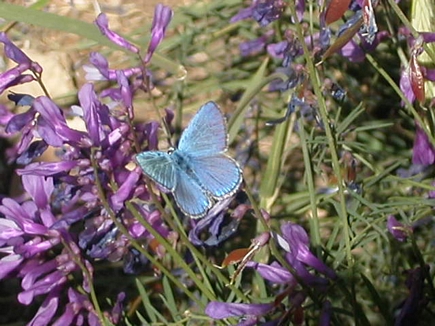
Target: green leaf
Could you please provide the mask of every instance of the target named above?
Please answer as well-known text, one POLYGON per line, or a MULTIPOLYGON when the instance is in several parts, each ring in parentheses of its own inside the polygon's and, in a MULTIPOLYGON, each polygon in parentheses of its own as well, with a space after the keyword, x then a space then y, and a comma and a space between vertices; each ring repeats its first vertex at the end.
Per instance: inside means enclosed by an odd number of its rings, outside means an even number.
POLYGON ((38 26, 67 33, 75 34, 87 39, 95 41, 95 43, 108 46, 115 49, 126 51, 126 50, 116 45, 103 36, 97 27, 93 24, 87 23, 79 20, 42 11, 40 11, 30 7, 26 7, 5 3, 0 3, 0 17, 8 21, 15 21, 38 26))
POLYGON ((392 325, 393 321, 389 312, 389 307, 387 303, 384 299, 383 301, 375 287, 366 276, 362 273, 360 274, 364 283, 372 297, 373 301, 377 306, 379 310, 379 311, 385 320, 385 324, 388 325, 392 325))
POLYGON ((137 280, 136 278, 136 285, 137 287, 143 303, 144 308, 151 322, 151 323, 155 323, 158 321, 160 321, 167 324, 168 322, 164 317, 153 305, 143 285, 138 278, 137 280))
POLYGON ((269 61, 267 57, 252 78, 247 84, 246 89, 235 111, 228 124, 229 140, 230 144, 235 138, 242 125, 245 116, 245 112, 247 109, 250 102, 258 93, 265 84, 265 79, 264 77, 267 65, 269 61))
POLYGON ((168 280, 166 276, 163 276, 162 283, 163 283, 164 297, 162 298, 165 304, 165 307, 168 308, 171 314, 174 321, 180 320, 180 312, 178 311, 173 292, 168 280))

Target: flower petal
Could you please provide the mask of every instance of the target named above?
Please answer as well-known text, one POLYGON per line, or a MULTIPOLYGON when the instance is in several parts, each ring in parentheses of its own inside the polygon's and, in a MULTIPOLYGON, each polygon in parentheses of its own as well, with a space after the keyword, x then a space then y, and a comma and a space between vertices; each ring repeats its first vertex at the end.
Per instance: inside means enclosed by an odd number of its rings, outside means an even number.
POLYGON ((264 304, 252 304, 230 303, 211 301, 205 309, 205 313, 212 318, 217 319, 221 319, 238 316, 246 316, 244 315, 253 316, 259 316, 263 315, 267 313, 274 308, 274 303, 264 304))

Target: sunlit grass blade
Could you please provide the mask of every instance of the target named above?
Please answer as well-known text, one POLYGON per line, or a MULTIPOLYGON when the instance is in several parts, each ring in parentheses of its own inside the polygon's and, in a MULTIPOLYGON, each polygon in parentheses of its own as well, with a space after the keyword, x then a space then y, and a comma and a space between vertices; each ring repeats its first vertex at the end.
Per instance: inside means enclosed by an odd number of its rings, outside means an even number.
POLYGON ((168 322, 164 316, 153 306, 153 303, 149 297, 148 293, 139 279, 136 279, 136 285, 138 289, 140 297, 141 297, 142 301, 143 307, 151 323, 158 323, 156 322, 168 323, 168 322))
POLYGON ((167 277, 163 276, 162 282, 163 286, 163 293, 165 293, 161 296, 165 306, 168 309, 172 316, 172 321, 176 321, 181 319, 180 312, 181 310, 178 309, 174 295, 174 294, 167 278, 167 277))
POLYGON ((228 123, 229 144, 233 142, 241 127, 243 123, 246 111, 248 107, 249 103, 267 83, 264 78, 266 69, 269 59, 266 58, 251 79, 247 83, 247 85, 243 95, 239 102, 236 109, 228 123))

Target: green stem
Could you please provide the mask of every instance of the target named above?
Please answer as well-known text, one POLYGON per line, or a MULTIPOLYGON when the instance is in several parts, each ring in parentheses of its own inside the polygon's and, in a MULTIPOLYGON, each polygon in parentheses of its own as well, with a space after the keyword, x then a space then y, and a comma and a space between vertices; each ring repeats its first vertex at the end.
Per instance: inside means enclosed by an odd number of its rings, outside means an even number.
MULTIPOLYGON (((343 228, 343 235, 345 242, 345 246, 347 262, 349 266, 353 265, 350 242, 350 235, 348 222, 343 180, 341 173, 335 138, 332 132, 327 111, 325 100, 321 91, 319 78, 306 43, 304 41, 304 37, 302 28, 300 24, 296 24, 296 32, 304 53, 304 58, 306 62, 310 79, 310 81, 317 99, 319 107, 319 112, 323 122, 328 145, 330 152, 333 170, 338 182, 338 187, 339 211, 337 212, 341 220, 343 228)), ((290 11, 293 17, 296 17, 296 11, 294 2, 289 2, 290 11)), ((310 204, 314 207, 315 203, 310 204)), ((312 201, 314 199, 310 197, 312 201)))
POLYGON ((107 325, 106 321, 99 305, 98 299, 95 290, 91 274, 83 262, 81 257, 79 257, 75 254, 73 249, 69 245, 65 239, 61 239, 62 243, 64 247, 68 252, 70 257, 73 259, 74 263, 78 265, 82 271, 85 279, 86 279, 89 286, 89 292, 94 307, 100 321, 101 325, 107 325))
POLYGON ((317 256, 322 253, 319 252, 321 244, 320 229, 317 211, 317 205, 316 192, 314 184, 314 178, 308 145, 307 138, 305 133, 304 124, 303 118, 300 118, 299 120, 300 132, 299 130, 300 141, 302 149, 305 165, 305 175, 309 193, 311 212, 309 220, 310 226, 310 234, 312 243, 317 251, 317 256))

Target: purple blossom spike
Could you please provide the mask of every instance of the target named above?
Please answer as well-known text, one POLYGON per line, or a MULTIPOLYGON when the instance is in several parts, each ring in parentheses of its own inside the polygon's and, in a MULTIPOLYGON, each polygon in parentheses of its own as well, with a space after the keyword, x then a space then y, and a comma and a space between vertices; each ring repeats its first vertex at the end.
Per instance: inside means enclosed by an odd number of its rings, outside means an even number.
POLYGON ((126 49, 131 52, 135 53, 139 53, 139 49, 124 38, 118 34, 114 32, 109 29, 107 16, 103 13, 102 13, 100 14, 99 14, 95 22, 95 23, 100 30, 102 34, 106 36, 110 41, 126 49))
POLYGON ((296 57, 300 56, 302 54, 302 50, 300 44, 292 33, 288 32, 286 34, 286 40, 278 43, 274 43, 267 45, 267 50, 270 55, 275 58, 283 59, 282 65, 285 67, 289 67, 296 57))
POLYGON ((351 62, 363 62, 365 58, 365 54, 363 50, 361 48, 354 40, 351 40, 343 46, 339 51, 340 54, 351 62))
POLYGON ((49 206, 49 202, 52 193, 54 189, 53 178, 43 178, 33 175, 27 175, 22 178, 23 182, 23 186, 27 192, 32 198, 36 205, 40 208, 46 208, 49 206))
POLYGON ((146 65, 150 60, 157 47, 163 39, 165 35, 167 28, 173 16, 173 12, 170 7, 165 6, 159 3, 155 8, 151 31, 151 39, 148 48, 146 56, 144 61, 146 65))
POLYGON ((85 79, 89 81, 112 80, 115 76, 110 76, 109 69, 109 64, 107 60, 104 56, 97 52, 92 52, 89 59, 93 66, 87 65, 82 66, 86 72, 85 79))

